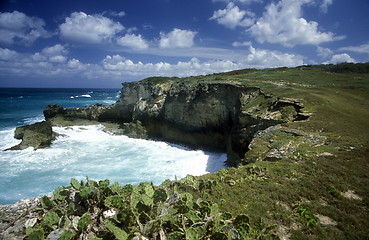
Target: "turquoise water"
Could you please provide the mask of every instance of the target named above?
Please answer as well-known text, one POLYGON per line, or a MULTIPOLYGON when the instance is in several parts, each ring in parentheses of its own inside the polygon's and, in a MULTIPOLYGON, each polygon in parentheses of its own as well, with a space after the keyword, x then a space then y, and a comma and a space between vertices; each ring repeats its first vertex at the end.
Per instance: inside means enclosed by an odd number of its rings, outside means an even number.
POLYGON ((151 181, 155 184, 159 184, 166 179, 181 178, 188 174, 199 175, 216 171, 223 167, 226 159, 226 154, 205 152, 201 150, 193 150, 163 142, 133 139, 123 136, 115 136, 102 131, 103 126, 99 125, 91 126, 77 126, 70 128, 55 127, 53 130, 61 134, 51 147, 46 149, 40 149, 35 151, 31 148, 20 151, 1 151, 18 143, 13 137, 15 127, 43 120, 42 112, 47 104, 57 104, 67 107, 81 107, 98 103, 106 105, 112 104, 119 98, 119 89, 0 89, 0 204, 10 204, 22 199, 48 194, 57 187, 68 185, 71 178, 82 180, 87 176, 92 179, 99 180, 108 178, 112 181, 117 181, 123 184, 136 184, 142 181, 151 181))

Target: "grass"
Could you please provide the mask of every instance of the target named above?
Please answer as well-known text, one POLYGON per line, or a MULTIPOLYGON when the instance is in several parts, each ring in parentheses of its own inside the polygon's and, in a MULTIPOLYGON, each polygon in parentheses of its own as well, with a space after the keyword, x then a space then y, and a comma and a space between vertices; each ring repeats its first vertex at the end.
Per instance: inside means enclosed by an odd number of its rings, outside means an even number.
POLYGON ((255 226, 260 225, 260 218, 266 225, 275 225, 274 231, 282 238, 297 239, 369 239, 369 233, 369 119, 369 73, 336 73, 328 72, 324 66, 313 66, 306 69, 302 68, 257 70, 248 70, 208 76, 205 81, 227 81, 238 82, 248 86, 259 86, 266 92, 274 95, 301 99, 305 106, 305 110, 313 113, 309 121, 286 123, 285 127, 314 133, 327 137, 328 141, 326 145, 320 147, 314 151, 330 154, 316 155, 310 148, 303 149, 301 156, 282 159, 277 162, 257 162, 250 165, 262 168, 266 175, 262 177, 250 174, 248 165, 228 170, 226 174, 209 174, 201 177, 216 180, 221 182, 214 191, 207 193, 194 193, 203 198, 214 201, 225 200, 221 208, 234 214, 247 214, 255 226), (351 191, 357 194, 361 198, 346 198, 343 193, 351 191), (317 216, 323 216, 331 220, 331 224, 323 223, 318 220, 317 216), (226 177, 229 181, 220 181, 226 177))
MULTIPOLYGON (((211 189, 200 191, 193 188, 185 188, 179 190, 190 192, 194 197, 217 203, 221 212, 228 212, 234 216, 247 215, 250 219, 250 239, 260 238, 265 233, 274 233, 282 239, 369 239, 369 106, 369 75, 366 69, 367 64, 359 65, 344 64, 336 66, 305 66, 294 68, 264 69, 266 70, 248 69, 218 74, 185 78, 153 78, 155 84, 162 84, 169 80, 187 84, 228 82, 261 88, 265 93, 280 97, 299 99, 306 106, 303 110, 313 113, 308 121, 294 122, 283 124, 283 128, 296 129, 309 134, 324 136, 327 140, 324 145, 314 146, 302 142, 293 156, 289 155, 276 162, 260 161, 198 177, 204 180, 216 180, 217 184, 211 189), (358 68, 359 72, 351 71, 358 68)), ((277 147, 291 140, 291 134, 279 131, 272 138, 272 144, 277 147)), ((261 146, 259 151, 264 151, 261 146)))

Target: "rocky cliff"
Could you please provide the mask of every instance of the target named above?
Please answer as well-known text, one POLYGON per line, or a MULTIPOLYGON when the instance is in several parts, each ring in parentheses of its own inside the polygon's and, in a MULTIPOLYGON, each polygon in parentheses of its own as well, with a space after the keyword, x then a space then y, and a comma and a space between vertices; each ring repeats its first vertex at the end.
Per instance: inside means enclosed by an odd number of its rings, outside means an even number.
POLYGON ((102 122, 116 122, 126 126, 139 125, 140 130, 145 129, 145 136, 156 139, 182 144, 193 147, 207 148, 215 150, 228 151, 228 165, 234 166, 240 163, 248 149, 248 146, 256 132, 280 123, 308 118, 301 111, 303 105, 292 99, 283 99, 265 94, 260 88, 243 86, 238 84, 229 82, 207 83, 199 83, 187 82, 182 79, 164 80, 157 78, 149 78, 138 82, 123 83, 120 99, 114 104, 110 106, 96 105, 84 108, 68 109, 59 106, 51 105, 44 110, 45 119, 51 119, 56 116, 62 116, 68 119, 81 119, 96 120, 102 122))

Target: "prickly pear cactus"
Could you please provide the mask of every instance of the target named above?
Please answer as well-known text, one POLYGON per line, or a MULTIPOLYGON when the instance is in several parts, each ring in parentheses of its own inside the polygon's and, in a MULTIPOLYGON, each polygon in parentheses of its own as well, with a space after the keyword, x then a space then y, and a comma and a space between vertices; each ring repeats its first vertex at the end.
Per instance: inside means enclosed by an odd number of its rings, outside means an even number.
POLYGON ((41 220, 32 228, 28 228, 26 232, 28 239, 45 239, 57 229, 63 229, 59 239, 83 239, 87 237, 93 239, 117 239, 121 240, 132 239, 166 239, 170 240, 185 239, 191 240, 206 239, 246 239, 249 235, 250 229, 249 218, 245 215, 233 216, 229 213, 222 213, 218 204, 200 199, 195 199, 193 195, 183 190, 188 188, 197 191, 212 191, 217 182, 196 178, 190 175, 178 181, 165 181, 160 187, 146 181, 136 186, 129 185, 121 186, 117 183, 110 184, 109 179, 97 182, 87 178, 85 182, 72 179, 69 187, 57 188, 52 198, 45 196, 39 201, 42 208, 41 220))

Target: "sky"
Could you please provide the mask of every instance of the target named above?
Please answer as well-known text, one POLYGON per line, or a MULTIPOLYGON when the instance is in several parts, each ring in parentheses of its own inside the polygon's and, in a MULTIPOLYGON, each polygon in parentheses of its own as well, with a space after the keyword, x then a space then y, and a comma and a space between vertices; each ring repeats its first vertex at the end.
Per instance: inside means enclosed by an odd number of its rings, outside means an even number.
POLYGON ((152 76, 176 76, 180 77, 209 74, 239 69, 252 68, 292 67, 309 64, 325 64, 345 62, 369 62, 369 0, 176 0, 106 0, 102 1, 68 0, 59 1, 41 0, 0 0, 0 87, 35 87, 76 88, 80 87, 103 88, 120 88, 122 82, 135 81, 152 76))

